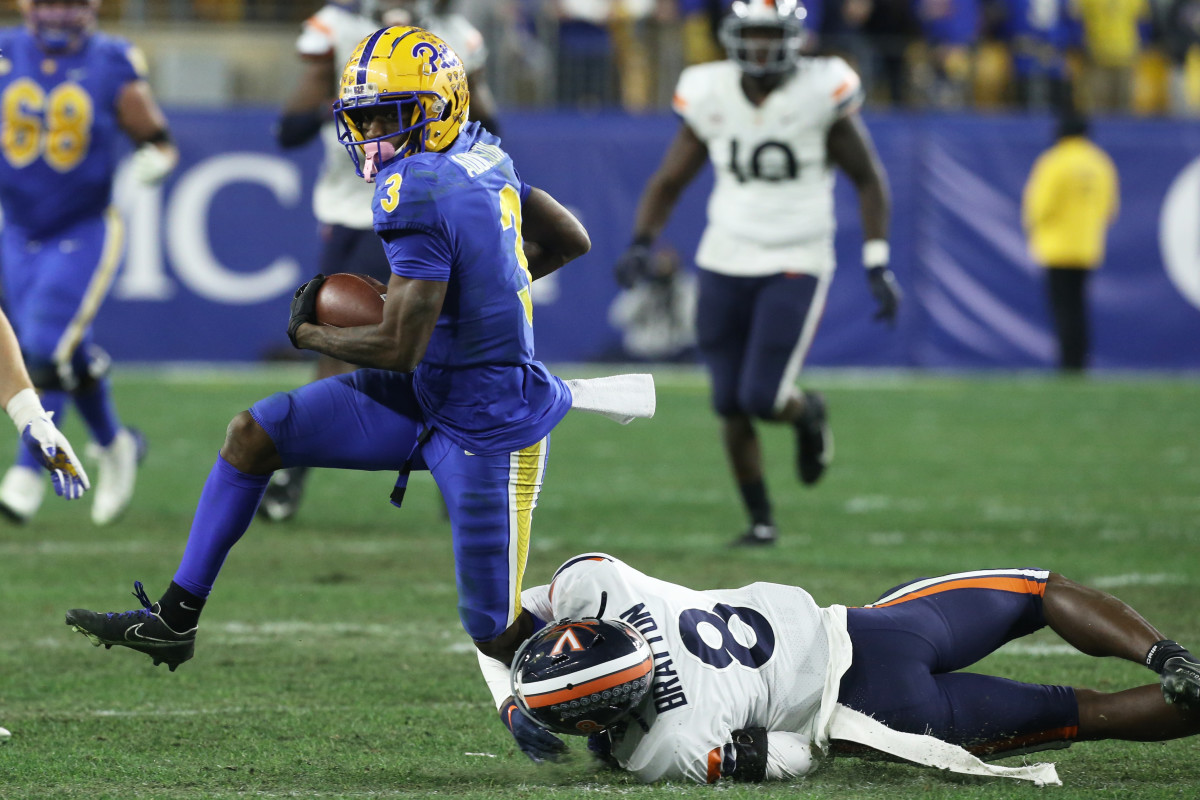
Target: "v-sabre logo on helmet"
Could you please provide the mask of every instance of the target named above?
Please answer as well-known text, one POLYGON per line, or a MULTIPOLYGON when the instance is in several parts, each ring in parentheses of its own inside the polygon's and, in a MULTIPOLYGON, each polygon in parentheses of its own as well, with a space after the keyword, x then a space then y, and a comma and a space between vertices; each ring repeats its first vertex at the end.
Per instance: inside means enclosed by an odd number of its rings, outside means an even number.
POLYGON ((564 620, 541 631, 525 643, 514 659, 510 675, 513 696, 522 712, 541 727, 558 733, 585 734, 597 732, 620 721, 639 705, 650 691, 653 679, 653 655, 649 645, 638 631, 623 621, 589 618, 580 620, 564 620))
POLYGON ((562 654, 563 650, 567 647, 575 651, 581 651, 584 649, 575 634, 572 628, 568 627, 562 633, 551 651, 551 655, 556 656, 562 654))

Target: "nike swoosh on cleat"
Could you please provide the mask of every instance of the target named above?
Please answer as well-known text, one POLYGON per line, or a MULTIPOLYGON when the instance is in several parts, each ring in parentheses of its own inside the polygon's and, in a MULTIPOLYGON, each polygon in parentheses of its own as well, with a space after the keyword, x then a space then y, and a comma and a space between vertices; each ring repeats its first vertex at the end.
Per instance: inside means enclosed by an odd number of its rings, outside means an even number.
POLYGON ((125 632, 125 638, 129 640, 154 643, 169 644, 174 643, 167 640, 140 635, 140 628, 146 623, 139 623, 129 628, 125 632))
POLYGON ((198 612, 200 609, 192 607, 181 601, 179 604, 181 608, 185 610, 194 612, 198 612))

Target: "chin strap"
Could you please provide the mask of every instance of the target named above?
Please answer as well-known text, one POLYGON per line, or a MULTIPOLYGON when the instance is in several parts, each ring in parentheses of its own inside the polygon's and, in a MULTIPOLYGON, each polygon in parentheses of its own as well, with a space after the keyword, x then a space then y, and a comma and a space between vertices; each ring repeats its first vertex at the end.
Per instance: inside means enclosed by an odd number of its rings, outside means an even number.
POLYGON ((375 175, 382 164, 397 155, 395 148, 392 144, 386 142, 370 142, 363 145, 365 159, 362 170, 364 180, 369 183, 375 183, 375 175))

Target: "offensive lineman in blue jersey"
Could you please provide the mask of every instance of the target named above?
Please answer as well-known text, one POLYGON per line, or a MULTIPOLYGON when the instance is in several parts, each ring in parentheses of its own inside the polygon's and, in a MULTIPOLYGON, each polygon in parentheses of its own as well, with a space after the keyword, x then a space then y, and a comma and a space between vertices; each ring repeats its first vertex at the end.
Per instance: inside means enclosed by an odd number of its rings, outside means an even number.
POLYGON ((299 465, 401 471, 400 488, 410 468, 429 468, 444 496, 451 519, 462 625, 481 651, 506 662, 533 630, 532 616, 519 605, 531 518, 546 464, 550 431, 581 396, 534 359, 530 283, 588 251, 591 242, 581 224, 547 193, 523 183, 496 138, 475 123, 467 124, 468 94, 465 74, 456 55, 438 38, 419 28, 391 26, 362 41, 343 73, 341 99, 334 105, 341 134, 361 175, 376 182, 375 223, 393 269, 380 324, 341 329, 310 324, 321 275, 299 288, 293 301, 289 332, 294 344, 369 368, 327 379, 260 401, 231 422, 223 448, 205 486, 180 568, 160 601, 152 605, 139 584, 135 586, 144 608, 117 615, 71 610, 65 621, 97 644, 123 644, 174 667, 192 657, 199 613, 227 554, 251 522, 273 470, 299 465))
MULTIPOLYGON (((0 145, 0 203, 4 218, 0 244, 5 303, 31 376, 46 410, 62 417, 68 398, 74 402, 99 449, 99 472, 91 515, 96 525, 110 524, 125 510, 132 496, 141 442, 137 434, 122 426, 112 403, 107 380, 108 356, 92 342, 91 325, 121 260, 123 234, 120 220, 110 206, 119 139, 127 135, 137 146, 132 165, 135 175, 145 183, 161 182, 178 160, 164 118, 147 84, 142 57, 128 42, 93 32, 100 0, 21 0, 26 27, 0 30, 0 106, 3 118, 0 145)), ((0 512, 17 523, 29 520, 40 506, 46 479, 34 455, 23 448, 0 484, 0 512)))

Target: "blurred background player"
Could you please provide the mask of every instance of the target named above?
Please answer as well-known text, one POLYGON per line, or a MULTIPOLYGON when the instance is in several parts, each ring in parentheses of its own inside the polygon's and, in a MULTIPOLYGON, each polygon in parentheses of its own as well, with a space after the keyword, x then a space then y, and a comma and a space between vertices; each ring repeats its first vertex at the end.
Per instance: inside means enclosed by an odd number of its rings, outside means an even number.
POLYGON ((798 392, 794 384, 822 314, 834 266, 833 164, 845 171, 858 192, 865 238, 863 260, 880 319, 894 322, 901 294, 888 265, 889 198, 884 172, 858 111, 863 101, 858 76, 840 57, 801 58, 804 11, 793 0, 736 2, 720 33, 730 59, 686 68, 680 78, 673 105, 683 121, 660 166, 644 188, 637 210, 632 243, 616 265, 616 280, 626 287, 650 276, 652 244, 665 225, 682 191, 710 158, 717 175, 708 206, 708 221, 695 258, 700 271, 697 313, 698 346, 711 376, 713 407, 721 419, 724 444, 751 526, 734 544, 771 544, 777 537, 754 420, 788 423, 796 431, 798 476, 806 486, 819 481, 834 452, 823 396, 813 391, 798 392))
MULTIPOLYGON (((122 425, 114 408, 106 375, 110 363, 107 354, 92 342, 91 326, 123 256, 123 225, 110 203, 121 132, 136 145, 131 167, 136 178, 149 185, 163 180, 178 160, 166 123, 146 81, 144 59, 130 43, 95 31, 99 0, 21 0, 26 26, 0 31, 0 104, 3 108, 3 135, 0 162, 0 205, 3 209, 2 270, 6 306, 43 406, 60 420, 71 398, 95 442, 98 471, 91 518, 98 526, 112 523, 129 505, 144 444, 137 432, 122 425)), ((46 477, 32 454, 22 447, 0 484, 0 513, 17 522, 29 521, 41 505, 46 477)))
POLYGON ((1066 113, 1060 118, 1055 144, 1039 156, 1029 176, 1024 190, 1022 215, 1032 257, 1045 269, 1048 300, 1059 346, 1059 370, 1076 374, 1086 368, 1090 347, 1087 307, 1087 289, 1090 275, 1104 261, 1107 233, 1119 210, 1118 172, 1108 154, 1088 138, 1089 125, 1086 118, 1076 113, 1066 113))
POLYGON ((1010 768, 984 765, 962 748, 991 757, 1091 740, 1159 741, 1200 734, 1200 661, 1117 598, 1042 569, 981 570, 918 580, 893 588, 868 606, 819 605, 800 587, 758 582, 738 589, 699 591, 653 578, 608 555, 593 552, 567 560, 548 584, 523 591, 522 604, 536 619, 539 631, 508 667, 481 654, 479 662, 502 718, 522 750, 536 762, 555 757, 566 748, 551 732, 590 735, 588 749, 645 781, 680 779, 709 784, 723 778, 747 782, 796 777, 815 769, 813 748, 827 753, 834 740, 853 742, 915 762, 959 772, 1057 782, 1052 764, 1010 768), (1155 683, 1113 692, 1016 681, 963 671, 1008 642, 1047 627, 1081 653, 1143 664, 1159 677, 1155 683))
MULTIPOLYGON (((305 66, 298 85, 288 102, 277 128, 277 139, 283 148, 299 147, 320 134, 325 154, 312 201, 323 243, 317 271, 326 274, 345 272, 368 274, 386 284, 391 272, 380 241, 372 227, 372 186, 363 182, 348 167, 343 147, 338 142, 331 109, 342 67, 362 39, 384 25, 413 25, 430 31, 447 43, 462 59, 471 92, 470 117, 498 136, 495 101, 487 84, 484 68, 488 54, 481 34, 460 14, 447 13, 447 3, 428 0, 344 0, 327 4, 307 20, 295 46, 305 66)), ((259 509, 259 517, 277 522, 292 518, 301 502, 307 469, 300 467, 277 471, 259 509)), ((316 368, 316 379, 347 372, 354 367, 327 356, 320 356, 316 368)))

